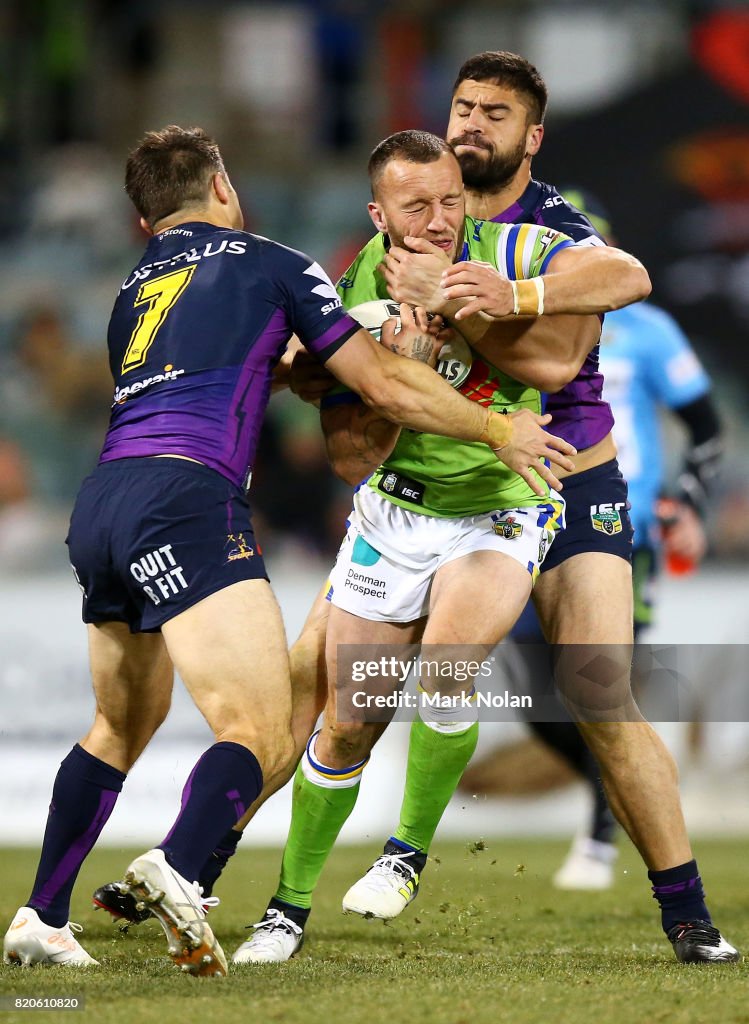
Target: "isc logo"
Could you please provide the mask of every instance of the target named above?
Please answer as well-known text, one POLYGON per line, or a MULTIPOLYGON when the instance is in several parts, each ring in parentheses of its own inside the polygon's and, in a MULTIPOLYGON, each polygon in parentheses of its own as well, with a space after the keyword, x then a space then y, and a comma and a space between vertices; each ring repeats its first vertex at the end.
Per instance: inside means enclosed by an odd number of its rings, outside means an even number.
POLYGON ((590 512, 592 516, 598 513, 602 514, 618 512, 621 509, 626 507, 626 502, 619 502, 615 503, 603 503, 596 505, 590 505, 590 512))

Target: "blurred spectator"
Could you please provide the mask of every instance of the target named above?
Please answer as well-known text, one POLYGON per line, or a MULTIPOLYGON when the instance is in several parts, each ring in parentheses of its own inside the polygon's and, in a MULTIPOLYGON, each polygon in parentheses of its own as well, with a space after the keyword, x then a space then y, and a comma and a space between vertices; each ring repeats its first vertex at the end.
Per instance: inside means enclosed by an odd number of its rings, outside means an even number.
POLYGON ((77 255, 85 269, 89 266, 99 268, 102 260, 116 259, 130 239, 130 232, 135 223, 121 186, 121 170, 98 144, 90 143, 71 143, 51 150, 43 163, 40 183, 32 198, 30 231, 34 244, 76 246, 80 251, 77 255))
POLYGON ((50 561, 56 563, 62 559, 62 555, 55 556, 54 550, 56 546, 62 547, 63 517, 51 514, 33 498, 29 467, 20 448, 16 443, 0 434, 0 572, 28 571, 49 566, 50 561))
POLYGON ((351 508, 350 489, 335 478, 328 463, 317 410, 289 393, 281 393, 273 399, 263 427, 250 498, 258 518, 256 531, 271 560, 276 555, 297 553, 302 557, 331 561, 339 547, 345 531, 345 519, 351 508), (331 508, 336 508, 336 514, 330 515, 331 508))
POLYGON ((37 401, 44 404, 55 414, 72 425, 96 421, 96 429, 103 429, 106 424, 106 410, 112 387, 106 354, 103 345, 99 352, 92 352, 76 346, 71 337, 64 315, 59 309, 48 306, 41 306, 30 311, 20 334, 18 350, 19 366, 28 373, 28 385, 33 389, 37 401))
POLYGON ((104 347, 94 353, 76 343, 71 333, 65 310, 50 306, 39 306, 30 310, 20 325, 14 350, 10 354, 0 381, 0 429, 15 441, 33 467, 32 491, 35 495, 66 509, 82 478, 95 463, 107 421, 112 388, 104 347))
POLYGON ((746 527, 749 520, 749 479, 726 474, 726 479, 731 481, 720 496, 717 510, 713 517, 714 532, 710 542, 717 557, 735 562, 736 560, 749 561, 749 532, 746 527))

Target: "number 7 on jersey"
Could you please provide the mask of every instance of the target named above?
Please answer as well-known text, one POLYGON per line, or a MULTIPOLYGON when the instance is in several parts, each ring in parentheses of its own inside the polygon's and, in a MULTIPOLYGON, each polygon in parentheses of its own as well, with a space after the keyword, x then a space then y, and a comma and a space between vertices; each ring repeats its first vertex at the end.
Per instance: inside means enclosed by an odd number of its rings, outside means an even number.
POLYGON ((140 315, 124 355, 122 367, 122 374, 144 365, 150 348, 167 315, 187 286, 195 270, 194 265, 151 280, 141 285, 134 301, 134 307, 148 302, 148 307, 140 315))

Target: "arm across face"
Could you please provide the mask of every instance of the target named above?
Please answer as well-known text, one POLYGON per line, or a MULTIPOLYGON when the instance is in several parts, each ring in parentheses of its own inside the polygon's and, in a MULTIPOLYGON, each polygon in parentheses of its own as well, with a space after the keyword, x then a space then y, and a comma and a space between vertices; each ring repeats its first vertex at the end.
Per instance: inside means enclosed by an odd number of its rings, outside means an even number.
POLYGON ((476 261, 457 263, 446 269, 442 275, 441 284, 446 300, 462 302, 462 308, 453 315, 459 321, 479 313, 498 318, 518 315, 518 295, 522 288, 527 294, 519 312, 534 316, 540 313, 585 315, 609 312, 646 298, 652 291, 649 276, 643 265, 633 256, 619 249, 606 246, 568 246, 553 256, 543 277, 534 279, 543 282, 543 288, 510 280, 488 264, 476 261))
POLYGON ((423 300, 429 309, 459 323, 461 332, 479 353, 511 377, 545 392, 557 392, 577 376, 589 352, 599 341, 601 325, 597 314, 637 301, 649 295, 650 283, 647 272, 640 262, 622 250, 601 246, 569 245, 553 255, 542 278, 513 282, 487 262, 471 261, 449 265, 442 254, 424 240, 408 238, 406 243, 416 251, 392 250, 382 268, 390 289, 402 301, 423 300), (534 315, 516 316, 519 290, 525 309, 529 303, 534 315), (540 293, 536 281, 543 281, 543 315, 538 316, 540 293))

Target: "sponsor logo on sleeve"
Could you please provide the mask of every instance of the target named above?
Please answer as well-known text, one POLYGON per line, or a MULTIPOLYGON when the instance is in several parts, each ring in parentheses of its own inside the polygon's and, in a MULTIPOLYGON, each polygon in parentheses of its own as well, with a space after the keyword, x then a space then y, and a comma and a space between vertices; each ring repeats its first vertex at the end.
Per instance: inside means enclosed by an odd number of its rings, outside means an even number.
POLYGON ((310 265, 303 273, 307 276, 317 279, 320 283, 315 285, 311 290, 313 294, 332 301, 325 303, 321 308, 321 314, 326 315, 332 311, 341 307, 342 302, 333 284, 326 273, 320 265, 315 262, 310 265))

